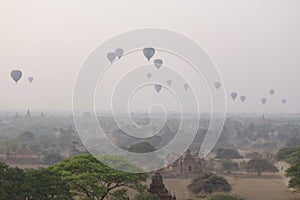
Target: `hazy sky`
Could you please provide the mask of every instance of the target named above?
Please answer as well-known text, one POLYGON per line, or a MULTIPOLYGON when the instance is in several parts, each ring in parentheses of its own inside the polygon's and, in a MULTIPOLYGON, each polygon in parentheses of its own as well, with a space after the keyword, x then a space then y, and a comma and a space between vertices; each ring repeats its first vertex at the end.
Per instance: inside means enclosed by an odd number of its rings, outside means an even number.
POLYGON ((123 1, 75 0, 25 0, 0 0, 0 7, 0 110, 19 109, 58 110, 71 110, 73 85, 81 65, 90 52, 103 42, 113 36, 122 32, 145 27, 154 27, 165 28, 177 31, 192 38, 204 47, 217 65, 224 80, 227 94, 234 90, 248 97, 246 104, 228 102, 228 111, 250 112, 261 111, 262 107, 258 101, 263 97, 270 97, 268 90, 274 87, 276 94, 268 104, 264 110, 275 112, 300 112, 300 92, 299 87, 300 69, 300 0, 211 0, 207 1, 195 0, 154 0, 150 1, 138 0, 123 1), (10 69, 19 68, 23 70, 24 76, 17 86, 9 77, 10 69), (27 76, 35 76, 35 82, 30 85, 27 80, 27 76), (280 102, 280 98, 288 98, 288 105, 282 106, 280 102))

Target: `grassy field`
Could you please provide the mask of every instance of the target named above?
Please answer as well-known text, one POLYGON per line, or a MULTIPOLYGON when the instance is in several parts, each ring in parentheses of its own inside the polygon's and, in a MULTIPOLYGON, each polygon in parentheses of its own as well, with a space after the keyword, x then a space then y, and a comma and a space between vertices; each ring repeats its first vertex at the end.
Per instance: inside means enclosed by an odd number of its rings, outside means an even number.
MULTIPOLYGON (((267 176, 260 178, 253 176, 245 178, 245 177, 230 176, 226 176, 226 178, 230 183, 232 185, 233 189, 232 193, 238 195, 247 199, 248 200, 300 200, 300 193, 294 193, 287 189, 285 185, 280 176, 273 176, 269 177, 267 176)), ((201 199, 194 196, 187 191, 186 187, 190 182, 192 180, 182 179, 164 179, 165 184, 168 189, 171 190, 171 193, 176 192, 177 199, 180 200, 193 199, 191 200, 201 199)))

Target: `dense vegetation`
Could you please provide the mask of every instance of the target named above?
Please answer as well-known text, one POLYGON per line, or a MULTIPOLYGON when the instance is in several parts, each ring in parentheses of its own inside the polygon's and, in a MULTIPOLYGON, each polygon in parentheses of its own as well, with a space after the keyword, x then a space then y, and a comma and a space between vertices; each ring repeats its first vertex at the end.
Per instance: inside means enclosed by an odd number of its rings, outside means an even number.
POLYGON ((225 178, 221 176, 218 176, 212 173, 205 173, 193 179, 191 184, 187 186, 187 189, 194 194, 202 194, 200 193, 207 195, 214 192, 228 192, 232 190, 231 186, 225 178))
POLYGON ((300 190, 300 146, 298 146, 296 147, 286 148, 280 149, 276 155, 276 159, 278 160, 282 160, 292 165, 291 166, 291 167, 287 169, 286 173, 286 177, 287 176, 291 178, 289 182, 289 187, 292 188, 299 190, 300 190))
MULTIPOLYGON (((13 200, 34 199, 44 200, 49 199, 60 199, 60 200, 77 198, 93 200, 101 200, 107 198, 113 200, 126 200, 128 196, 126 188, 136 189, 140 187, 140 181, 146 180, 147 176, 145 173, 135 174, 128 173, 115 170, 104 165, 91 155, 89 154, 83 154, 63 161, 47 168, 27 171, 17 168, 10 167, 2 163, 0 165, 0 200, 15 199, 13 200)), ((119 161, 114 158, 114 163, 119 161)), ((120 163, 124 164, 123 159, 120 163)))

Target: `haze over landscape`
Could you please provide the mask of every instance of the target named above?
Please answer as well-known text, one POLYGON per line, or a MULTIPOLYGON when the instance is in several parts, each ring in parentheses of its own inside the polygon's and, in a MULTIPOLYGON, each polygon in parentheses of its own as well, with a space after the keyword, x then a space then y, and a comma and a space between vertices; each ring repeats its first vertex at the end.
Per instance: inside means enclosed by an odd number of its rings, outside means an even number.
POLYGON ((73 85, 82 63, 97 45, 117 34, 134 29, 146 27, 158 27, 177 31, 191 38, 204 47, 218 67, 223 78, 228 98, 232 90, 247 95, 247 101, 242 105, 228 101, 228 112, 263 112, 259 101, 263 97, 269 97, 268 92, 271 88, 276 89, 276 95, 265 105, 264 112, 300 112, 300 107, 298 103, 299 95, 298 82, 299 66, 300 62, 298 54, 300 47, 300 25, 298 21, 299 15, 300 2, 295 0, 285 1, 227 1, 221 2, 216 0, 210 1, 155 1, 144 2, 135 0, 129 3, 122 1, 115 2, 89 1, 31 1, 22 2, 13 0, 0 2, 0 20, 1 24, 0 51, 1 55, 0 66, 0 89, 2 96, 0 105, 2 110, 71 110, 73 85), (9 77, 10 69, 23 69, 25 78, 17 86, 9 77), (26 78, 31 75, 35 77, 34 84, 28 85, 26 78), (287 98, 288 102, 284 107, 280 103, 280 98, 287 98))

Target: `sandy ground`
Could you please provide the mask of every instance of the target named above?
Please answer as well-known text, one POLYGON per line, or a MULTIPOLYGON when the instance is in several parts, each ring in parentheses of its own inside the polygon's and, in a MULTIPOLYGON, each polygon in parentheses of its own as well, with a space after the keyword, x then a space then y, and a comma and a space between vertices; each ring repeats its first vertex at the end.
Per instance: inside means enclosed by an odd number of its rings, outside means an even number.
MULTIPOLYGON (((233 188, 232 194, 235 194, 245 198, 248 200, 300 200, 300 193, 294 193, 287 188, 280 175, 276 176, 258 178, 254 176, 253 177, 245 178, 233 176, 226 176, 226 178, 232 186, 233 188)), ((182 200, 193 199, 191 200, 202 199, 196 197, 189 192, 185 187, 192 181, 188 179, 164 179, 165 186, 171 191, 172 195, 175 191, 178 200, 182 200)))

